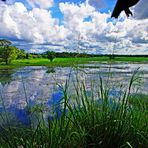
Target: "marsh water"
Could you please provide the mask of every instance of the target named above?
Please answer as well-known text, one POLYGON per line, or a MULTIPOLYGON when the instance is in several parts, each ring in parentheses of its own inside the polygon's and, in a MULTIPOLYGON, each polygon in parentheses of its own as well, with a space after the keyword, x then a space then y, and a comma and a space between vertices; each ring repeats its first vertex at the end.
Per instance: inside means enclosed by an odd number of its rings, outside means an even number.
MULTIPOLYGON (((64 88, 66 83, 68 84, 68 93, 72 95, 74 88, 74 84, 78 82, 81 83, 85 83, 88 93, 92 91, 92 87, 93 85, 96 92, 99 87, 100 83, 100 78, 102 78, 105 87, 109 87, 117 91, 122 86, 124 90, 128 84, 130 79, 133 75, 134 71, 138 69, 138 74, 139 80, 133 88, 131 93, 142 93, 147 94, 148 84, 148 64, 140 63, 133 64, 129 63, 118 63, 114 64, 102 63, 92 62, 92 63, 81 65, 76 66, 78 67, 55 67, 33 66, 29 66, 16 69, 0 69, 0 113, 4 110, 3 106, 7 109, 11 111, 15 109, 22 111, 28 105, 33 106, 37 104, 47 105, 49 106, 54 104, 62 98, 63 94, 60 88, 64 88)), ((111 95, 116 95, 116 93, 111 93, 111 95)), ((23 116, 22 112, 20 115, 23 116)))

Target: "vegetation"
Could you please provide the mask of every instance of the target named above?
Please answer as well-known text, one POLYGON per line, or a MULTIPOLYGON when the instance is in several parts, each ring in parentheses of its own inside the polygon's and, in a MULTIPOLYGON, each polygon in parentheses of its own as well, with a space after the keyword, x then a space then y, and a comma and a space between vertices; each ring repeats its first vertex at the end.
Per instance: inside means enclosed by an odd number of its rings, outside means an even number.
POLYGON ((12 44, 10 41, 4 39, 0 39, 0 46, 8 46, 12 44))
POLYGON ((37 65, 46 66, 69 66, 77 64, 82 64, 91 61, 119 62, 123 61, 132 62, 148 62, 148 55, 105 55, 100 55, 81 53, 67 53, 69 52, 56 53, 53 51, 48 51, 44 53, 36 54, 38 53, 28 53, 24 51, 26 50, 19 49, 13 46, 9 46, 12 44, 10 41, 6 40, 0 40, 0 67, 3 67, 3 61, 7 66, 8 64, 12 67, 26 66, 28 65, 33 66, 37 65), (49 59, 51 61, 50 63, 45 59, 49 59))
MULTIPOLYGON (((103 58, 57 58, 52 62, 51 62, 46 58, 36 58, 34 59, 17 59, 13 61, 12 62, 12 63, 8 65, 4 65, 2 62, 0 65, 0 69, 5 68, 15 68, 23 66, 45 66, 54 67, 59 66, 63 67, 68 66, 75 66, 73 65, 88 63, 90 61, 105 61, 105 59, 103 58)), ((106 59, 107 61, 107 58, 106 59)))
MULTIPOLYGON (((131 93, 132 85, 138 82, 137 71, 135 71, 128 85, 126 90, 118 95, 119 96, 115 95, 112 99, 110 96, 111 89, 104 86, 102 78, 100 76, 100 85, 97 91, 96 95, 94 87, 92 84, 91 92, 89 94, 84 82, 76 81, 78 82, 73 83, 75 89, 73 94, 68 94, 69 84, 68 79, 65 86, 60 86, 62 94, 61 100, 52 106, 53 110, 51 115, 51 111, 48 117, 44 119, 43 115, 45 110, 47 115, 47 111, 43 105, 39 106, 30 107, 29 105, 23 110, 28 118, 27 125, 20 122, 12 126, 10 118, 11 116, 6 112, 0 116, 2 124, 0 124, 0 142, 2 148, 9 147, 18 147, 27 148, 42 147, 47 148, 68 147, 73 148, 78 147, 93 148, 98 147, 105 148, 110 147, 118 148, 137 147, 146 148, 148 144, 148 119, 147 117, 148 111, 143 101, 140 106, 129 104, 129 98, 131 97, 131 93), (37 119, 35 123, 33 122, 32 118, 37 119)), ((14 118, 12 119, 13 123, 14 123, 14 118)), ((21 114, 22 116, 22 109, 21 114)))
POLYGON ((80 64, 85 64, 91 62, 103 62, 114 63, 123 62, 134 63, 138 62, 143 63, 148 63, 148 58, 142 57, 128 57, 130 58, 124 57, 120 57, 116 58, 113 60, 111 60, 107 57, 93 57, 89 58, 57 58, 52 62, 48 62, 50 61, 46 58, 37 58, 21 59, 17 59, 12 61, 9 65, 4 65, 1 61, 0 65, 0 69, 3 68, 15 68, 23 66, 47 66, 51 67, 68 66, 74 66, 80 64))
POLYGON ((17 58, 18 59, 28 59, 28 54, 24 51, 26 50, 20 49, 18 49, 17 58))
POLYGON ((5 63, 6 65, 11 63, 13 59, 14 61, 17 57, 18 53, 18 49, 16 47, 12 46, 6 46, 8 47, 4 47, 0 49, 1 51, 0 50, 0 55, 1 61, 5 63))
POLYGON ((142 94, 134 94, 130 96, 129 99, 129 104, 133 105, 140 108, 141 105, 145 105, 145 106, 148 110, 148 95, 142 94))
POLYGON ((1 61, 5 61, 7 65, 8 63, 8 54, 10 54, 6 52, 10 51, 8 49, 10 44, 11 46, 11 42, 6 40, 0 40, 0 59, 1 61), (5 56, 5 54, 6 54, 6 55, 5 56))
POLYGON ((46 53, 47 57, 50 61, 51 63, 56 57, 56 53, 53 51, 47 51, 46 53))
POLYGON ((2 85, 7 84, 10 82, 11 82, 13 73, 16 72, 14 69, 3 68, 2 71, 0 68, 0 82, 2 85))
POLYGON ((3 63, 3 62, 7 65, 11 63, 13 60, 20 59, 29 59, 27 58, 28 54, 24 51, 26 50, 18 49, 17 47, 13 46, 11 46, 12 43, 10 41, 6 40, 2 39, 4 40, 0 40, 0 62, 3 63))

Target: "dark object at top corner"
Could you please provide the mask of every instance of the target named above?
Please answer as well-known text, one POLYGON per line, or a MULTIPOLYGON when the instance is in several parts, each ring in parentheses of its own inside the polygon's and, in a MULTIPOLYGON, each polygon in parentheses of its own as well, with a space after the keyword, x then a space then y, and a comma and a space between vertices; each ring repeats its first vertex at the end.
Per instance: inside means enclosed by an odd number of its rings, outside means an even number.
POLYGON ((125 12, 128 18, 130 15, 133 15, 129 8, 137 4, 140 0, 117 0, 117 2, 111 16, 112 17, 118 18, 119 16, 122 11, 126 11, 125 12))

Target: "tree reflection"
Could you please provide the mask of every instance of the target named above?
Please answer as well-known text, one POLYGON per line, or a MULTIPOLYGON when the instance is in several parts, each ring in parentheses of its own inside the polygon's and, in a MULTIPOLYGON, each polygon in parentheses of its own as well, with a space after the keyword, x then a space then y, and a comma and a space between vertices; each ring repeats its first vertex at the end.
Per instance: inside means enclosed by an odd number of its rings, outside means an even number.
POLYGON ((10 83, 12 80, 12 74, 16 71, 14 69, 4 68, 5 69, 0 69, 0 83, 3 85, 7 84, 5 83, 10 83))
POLYGON ((55 73, 56 72, 54 67, 48 67, 47 71, 45 72, 48 73, 55 73))

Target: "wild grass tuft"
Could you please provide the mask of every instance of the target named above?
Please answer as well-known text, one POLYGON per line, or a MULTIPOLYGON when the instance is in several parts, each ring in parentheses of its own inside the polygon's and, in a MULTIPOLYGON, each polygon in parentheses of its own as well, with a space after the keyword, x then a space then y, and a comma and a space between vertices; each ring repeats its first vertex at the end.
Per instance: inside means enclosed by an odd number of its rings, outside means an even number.
MULTIPOLYGON (((131 89, 134 84, 138 79, 137 75, 137 71, 135 71, 128 85, 126 90, 124 90, 122 94, 118 96, 114 96, 114 98, 110 99, 110 88, 106 88, 101 77, 99 80, 100 84, 96 94, 94 86, 92 83, 91 93, 88 92, 85 82, 77 80, 74 84, 73 82, 74 89, 72 94, 69 94, 68 90, 70 86, 69 85, 69 81, 67 81, 64 87, 61 87, 63 93, 63 97, 59 103, 55 108, 60 106, 60 110, 55 109, 53 112, 53 118, 44 118, 43 115, 44 113, 42 108, 35 109, 28 113, 35 116, 37 120, 35 125, 31 119, 30 127, 20 126, 14 126, 10 125, 6 127, 1 124, 0 127, 1 130, 0 135, 0 146, 3 148, 9 147, 24 148, 32 148, 36 147, 49 148, 59 148, 57 147, 70 148, 76 147, 93 148, 97 147, 104 148, 119 148, 137 147, 146 148, 148 145, 148 121, 147 114, 148 116, 148 111, 147 107, 143 101, 141 105, 135 105, 135 101, 138 98, 131 94, 131 89)), ((4 115, 1 114, 1 120, 3 120, 4 115)), ((8 116, 6 116, 8 121, 8 116)))

